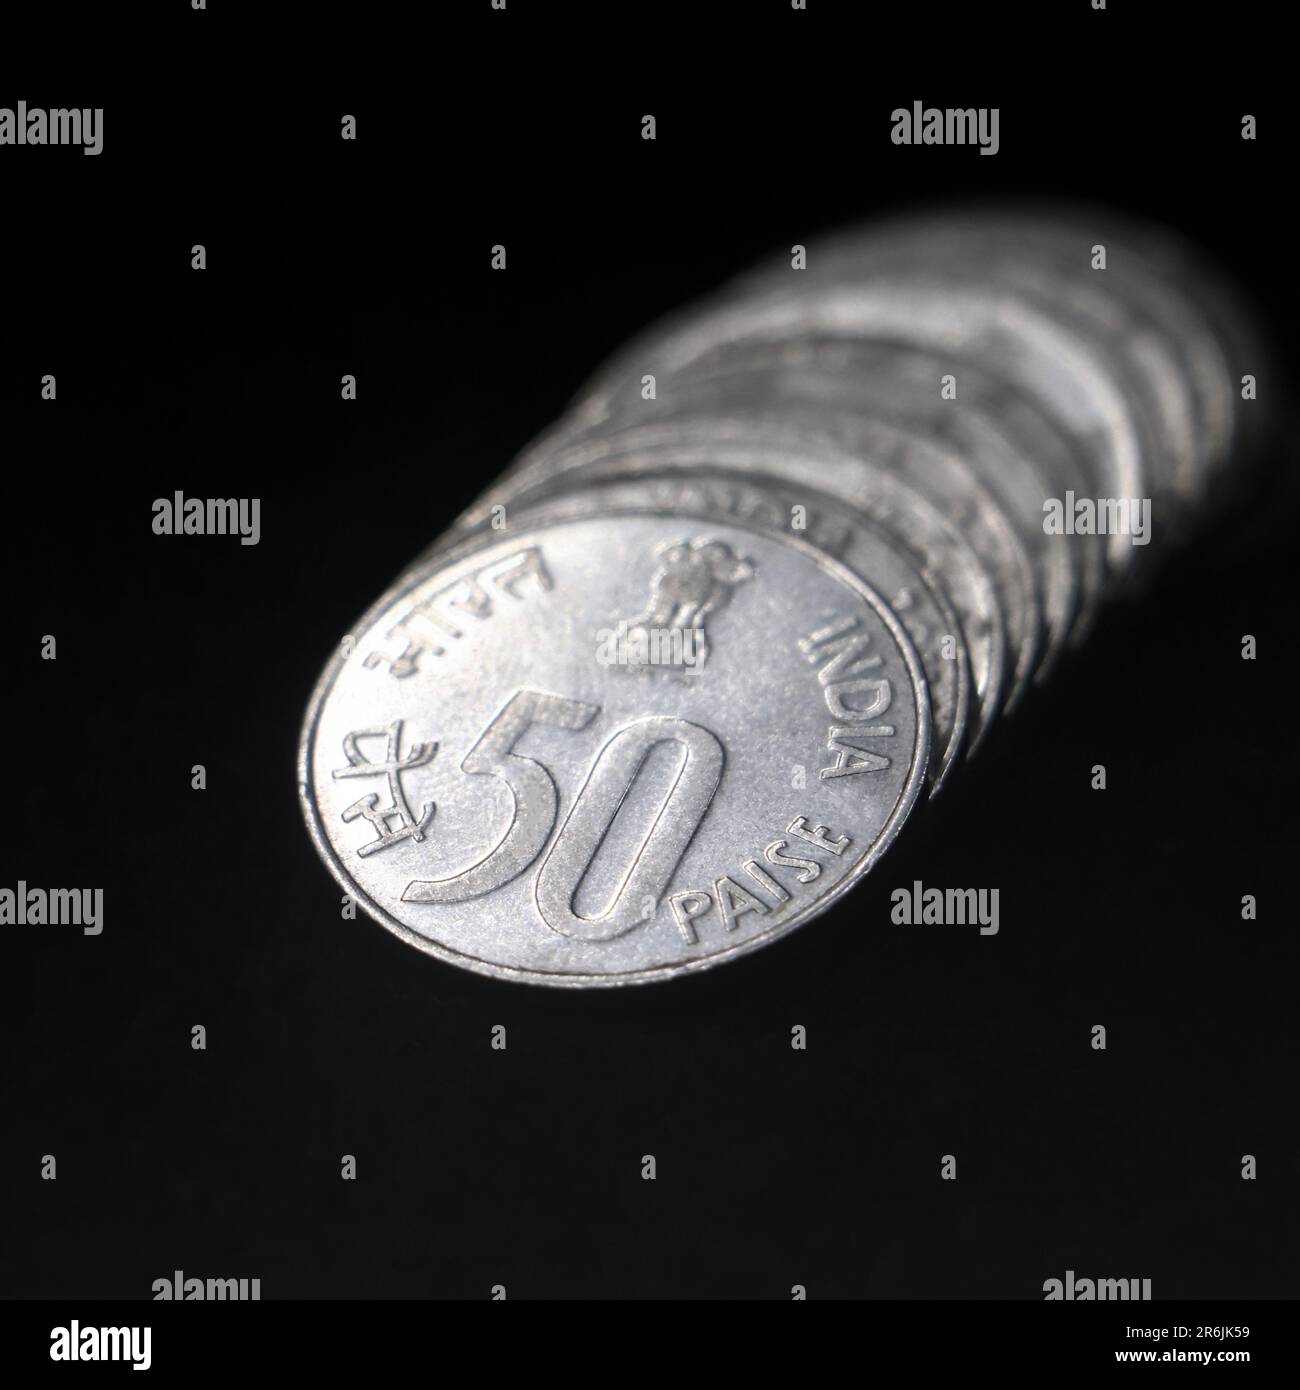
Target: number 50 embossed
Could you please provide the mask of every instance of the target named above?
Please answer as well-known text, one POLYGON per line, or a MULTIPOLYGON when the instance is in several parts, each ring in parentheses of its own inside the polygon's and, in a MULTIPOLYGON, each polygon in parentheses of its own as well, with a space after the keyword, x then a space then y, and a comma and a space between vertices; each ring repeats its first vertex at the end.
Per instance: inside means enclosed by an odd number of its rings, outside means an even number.
MULTIPOLYGON (((706 812, 719 784, 724 758, 721 742, 708 729, 678 718, 651 715, 617 730, 599 751, 569 813, 538 870, 533 891, 538 909, 550 929, 572 938, 595 941, 618 937, 646 920, 638 905, 646 898, 658 901, 706 812), (658 815, 636 850, 611 902, 599 917, 580 916, 574 909, 574 897, 652 749, 669 741, 683 747, 683 763, 658 815)), ((464 773, 500 779, 513 795, 514 813, 507 832, 485 857, 453 877, 411 881, 401 896, 405 902, 449 904, 487 894, 529 869, 548 841, 558 813, 558 794, 551 773, 538 760, 514 751, 515 744, 532 723, 576 731, 585 728, 598 712, 597 706, 540 691, 520 689, 493 718, 460 764, 464 773)))

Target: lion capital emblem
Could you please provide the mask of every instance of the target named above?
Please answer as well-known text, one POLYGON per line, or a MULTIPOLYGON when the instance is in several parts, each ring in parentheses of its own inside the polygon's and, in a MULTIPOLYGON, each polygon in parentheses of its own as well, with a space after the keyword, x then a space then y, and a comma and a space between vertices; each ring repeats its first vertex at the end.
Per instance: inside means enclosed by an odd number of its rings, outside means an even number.
POLYGON ((620 622, 617 632, 618 664, 641 668, 664 668, 693 673, 701 669, 710 651, 705 626, 706 618, 726 604, 735 585, 753 576, 753 566, 724 543, 710 539, 672 544, 658 553, 658 567, 652 577, 649 601, 643 613, 620 622))

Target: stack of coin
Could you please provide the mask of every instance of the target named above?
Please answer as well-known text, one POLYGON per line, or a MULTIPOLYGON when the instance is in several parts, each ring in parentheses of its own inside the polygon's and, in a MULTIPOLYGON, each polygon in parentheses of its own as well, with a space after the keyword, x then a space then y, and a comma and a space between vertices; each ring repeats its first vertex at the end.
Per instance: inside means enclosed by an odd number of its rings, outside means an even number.
POLYGON ((1253 387, 1263 362, 1253 328, 1217 275, 1174 236, 1093 210, 996 209, 900 217, 787 255, 634 342, 598 373, 564 420, 540 438, 364 618, 320 681, 303 733, 299 785, 316 845, 351 896, 402 938, 440 958, 494 976, 558 985, 610 985, 662 979, 716 964, 774 939, 825 909, 874 864, 907 820, 1093 623, 1102 600, 1138 585, 1153 559, 1184 541, 1257 450, 1265 426, 1253 387))

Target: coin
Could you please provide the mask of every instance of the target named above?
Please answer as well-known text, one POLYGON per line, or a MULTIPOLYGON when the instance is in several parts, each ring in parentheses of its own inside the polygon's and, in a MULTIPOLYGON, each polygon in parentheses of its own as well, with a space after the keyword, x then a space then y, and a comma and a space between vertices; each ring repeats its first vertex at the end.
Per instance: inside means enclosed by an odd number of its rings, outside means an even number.
POLYGON ((569 487, 599 477, 683 469, 743 474, 756 481, 830 494, 860 517, 888 532, 915 560, 933 587, 941 588, 958 614, 975 694, 966 743, 968 753, 976 752, 1001 706, 1006 677, 1006 631, 995 582, 959 529, 922 495, 883 465, 846 450, 842 443, 812 429, 791 429, 778 424, 760 429, 747 420, 693 418, 687 421, 613 429, 573 438, 564 425, 526 451, 521 460, 457 520, 452 530, 464 532, 480 528, 514 505, 536 497, 564 480, 569 487))
MULTIPOLYGON (((914 257, 943 242, 946 254, 986 257, 991 250, 1003 260, 1029 261, 1042 272, 1050 273, 1062 290, 1085 284, 1128 305, 1139 305, 1158 332, 1149 342, 1159 351, 1176 355, 1194 388, 1197 415, 1195 444, 1203 466, 1219 471, 1231 457, 1239 429, 1234 348, 1250 341, 1243 318, 1211 267, 1177 234, 1105 208, 1083 204, 1016 202, 903 214, 826 240, 817 247, 815 273, 835 279, 850 271, 864 242, 908 241, 914 257), (1106 251, 1104 267, 1095 259, 1098 247, 1106 251)), ((1245 353, 1259 365, 1260 351, 1256 343, 1245 353)))
POLYGON ((888 606, 846 567, 801 540, 714 518, 646 510, 599 511, 579 495, 516 522, 507 538, 477 539, 409 573, 365 615, 320 678, 300 740, 299 789, 316 847, 348 895, 401 939, 442 960, 494 977, 563 986, 624 985, 694 973, 775 940, 828 906, 866 873, 896 836, 923 788, 930 741, 929 694, 916 652, 888 606))
MULTIPOLYGON (((1102 270, 1088 269, 1098 231, 1085 236, 1088 226, 991 212, 981 215, 928 214, 897 218, 809 248, 815 281, 843 285, 885 276, 920 262, 1047 305, 1059 323, 1095 345, 1116 368, 1116 377, 1130 393, 1133 411, 1147 417, 1151 486, 1161 523, 1171 530, 1204 488, 1216 427, 1222 423, 1222 394, 1198 391, 1197 369, 1185 353, 1186 339, 1196 334, 1181 296, 1162 292, 1154 276, 1141 274, 1119 246, 1104 248, 1115 253, 1102 270)), ((753 278, 748 292, 790 281, 789 270, 753 278)))
POLYGON ((1225 487, 1235 486, 1261 458, 1273 440, 1277 419, 1271 404, 1283 394, 1265 391, 1247 396, 1242 389, 1248 376, 1258 385, 1269 380, 1277 365, 1273 346, 1266 339, 1260 321, 1251 314, 1237 286, 1184 239, 1165 228, 1146 224, 1133 217, 1092 210, 1113 242, 1120 245, 1124 255, 1174 289, 1186 313, 1194 312, 1199 320, 1195 328, 1181 330, 1182 339, 1196 359, 1198 376, 1208 397, 1207 376, 1216 378, 1221 370, 1218 353, 1227 359, 1228 394, 1232 405, 1215 453, 1213 482, 1221 496, 1225 487))
POLYGON ((1089 625, 1103 598, 1141 579, 1154 514, 1162 549, 1181 538, 1268 436, 1268 416, 1246 386, 1268 367, 1255 327, 1219 277, 1178 237, 1096 208, 1061 212, 1023 206, 908 214, 811 245, 807 268, 760 268, 635 340, 599 371, 568 412, 429 548, 365 617, 321 678, 301 736, 299 793, 317 847, 351 898, 398 936, 437 958, 498 978, 567 986, 634 984, 698 971, 776 939, 834 902, 887 850, 927 785, 932 794, 990 727, 1089 625))
MULTIPOLYGON (((697 359, 724 342, 819 335, 896 339, 973 356, 1026 391, 1096 461, 1100 495, 1109 498, 1148 498, 1149 459, 1153 456, 1152 422, 1136 410, 1133 395, 1095 342, 1059 322, 1050 305, 1027 292, 1012 293, 939 268, 901 266, 886 279, 824 285, 814 281, 807 290, 780 288, 739 297, 723 294, 706 306, 675 318, 642 336, 600 370, 572 408, 576 423, 594 423, 613 413, 648 379, 686 372, 697 359)), ((1120 575, 1132 566, 1134 548, 1123 534, 1106 538, 1105 553, 1112 572, 1120 575)))

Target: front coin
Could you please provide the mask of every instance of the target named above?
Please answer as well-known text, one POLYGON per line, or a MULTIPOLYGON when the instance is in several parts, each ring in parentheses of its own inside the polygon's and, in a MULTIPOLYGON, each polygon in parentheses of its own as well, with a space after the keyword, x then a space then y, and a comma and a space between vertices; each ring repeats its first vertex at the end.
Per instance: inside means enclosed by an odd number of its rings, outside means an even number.
POLYGON ((880 599, 847 569, 802 541, 685 513, 601 512, 580 498, 514 521, 508 538, 463 547, 408 575, 368 613, 318 683, 305 723, 299 759, 300 796, 313 840, 335 876, 365 910, 405 940, 450 963, 490 975, 552 985, 585 986, 644 982, 702 969, 771 941, 821 911, 866 872, 893 839, 922 789, 929 746, 929 702, 920 664, 899 622, 880 599))

